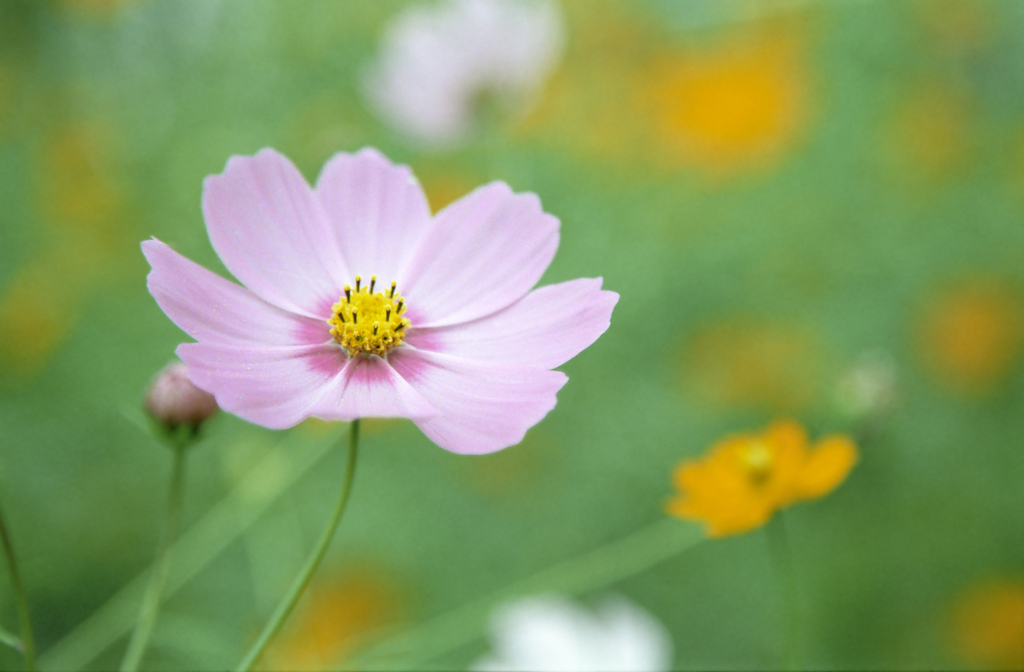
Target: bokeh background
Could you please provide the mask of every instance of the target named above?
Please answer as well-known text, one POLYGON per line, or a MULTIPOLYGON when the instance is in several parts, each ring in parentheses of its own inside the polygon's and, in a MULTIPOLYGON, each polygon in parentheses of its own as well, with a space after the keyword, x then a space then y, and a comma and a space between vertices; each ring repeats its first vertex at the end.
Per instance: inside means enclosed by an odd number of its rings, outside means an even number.
MULTIPOLYGON (((562 368, 571 377, 554 411, 516 447, 482 458, 448 454, 406 421, 367 422, 352 506, 314 588, 265 662, 266 669, 326 669, 393 635, 663 519, 672 468, 727 434, 793 416, 817 434, 850 431, 860 442, 861 462, 835 494, 786 513, 799 575, 806 665, 818 669, 982 669, 1023 667, 1024 565, 1024 2, 971 0, 733 2, 728 0, 563 0, 564 50, 528 110, 490 117, 454 147, 424 147, 383 122, 364 96, 363 73, 378 58, 387 24, 410 3, 240 0, 3 0, 0 14, 0 496, 23 567, 43 661, 51 669, 107 669, 119 663, 136 598, 123 591, 149 567, 156 546, 171 458, 139 423, 142 392, 184 338, 147 293, 139 242, 154 235, 192 259, 227 275, 208 242, 200 210, 201 179, 222 170, 228 157, 272 146, 291 158, 311 181, 331 154, 371 145, 415 170, 435 210, 492 178, 536 194, 562 224, 562 245, 542 284, 598 275, 622 297, 605 337, 562 368)), ((213 422, 190 458, 184 521, 191 544, 177 559, 190 573, 176 579, 146 664, 158 669, 222 669, 234 664, 256 634, 320 530, 343 473, 343 452, 329 448, 345 428, 314 421, 277 433, 226 415, 213 422)), ((704 543, 601 589, 628 596, 672 632, 677 668, 756 669, 778 667, 782 642, 780 591, 761 531, 704 543)), ((479 636, 420 665, 462 670, 486 649, 485 622, 479 636)), ((12 594, 0 580, 0 624, 15 629, 12 594)), ((396 655, 359 664, 402 669, 406 659, 396 655)), ((18 669, 20 657, 3 649, 0 668, 18 669)))

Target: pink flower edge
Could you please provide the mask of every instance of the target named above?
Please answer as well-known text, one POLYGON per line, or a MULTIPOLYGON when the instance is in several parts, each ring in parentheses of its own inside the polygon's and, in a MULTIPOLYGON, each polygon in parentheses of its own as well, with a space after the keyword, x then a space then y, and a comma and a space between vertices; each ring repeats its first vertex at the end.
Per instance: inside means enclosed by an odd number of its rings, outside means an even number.
POLYGON ((206 178, 202 206, 214 248, 242 286, 198 266, 156 239, 141 243, 151 267, 147 286, 165 313, 196 341, 177 348, 195 385, 213 394, 221 408, 262 426, 285 429, 309 417, 343 421, 368 416, 411 418, 430 439, 450 452, 484 454, 514 445, 553 408, 566 375, 552 370, 592 344, 608 327, 618 294, 601 289, 601 278, 580 279, 531 290, 550 263, 558 243, 558 220, 543 211, 535 194, 517 194, 501 181, 479 188, 432 217, 421 189, 407 166, 396 166, 369 147, 354 154, 339 153, 326 164, 314 189, 284 156, 266 148, 252 157, 231 157, 223 173, 206 178), (377 275, 385 287, 394 279, 407 302, 411 326, 403 343, 382 357, 350 354, 331 337, 327 322, 333 306, 355 275, 377 275))

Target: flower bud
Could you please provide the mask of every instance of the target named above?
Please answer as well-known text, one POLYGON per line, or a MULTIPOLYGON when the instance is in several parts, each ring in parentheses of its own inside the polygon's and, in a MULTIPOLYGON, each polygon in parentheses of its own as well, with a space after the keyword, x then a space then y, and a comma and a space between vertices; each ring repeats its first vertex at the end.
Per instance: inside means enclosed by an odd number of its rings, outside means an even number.
POLYGON ((169 429, 174 429, 183 424, 195 428, 217 411, 218 407, 213 395, 195 386, 188 378, 186 365, 179 362, 173 362, 168 365, 155 377, 146 394, 144 402, 146 411, 155 419, 169 429))

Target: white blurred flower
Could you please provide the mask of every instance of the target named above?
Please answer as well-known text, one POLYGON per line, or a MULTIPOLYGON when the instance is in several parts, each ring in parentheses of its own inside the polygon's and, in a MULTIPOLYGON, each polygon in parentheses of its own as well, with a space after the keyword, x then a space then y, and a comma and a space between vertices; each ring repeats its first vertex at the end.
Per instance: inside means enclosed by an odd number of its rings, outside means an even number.
POLYGON ((861 421, 880 421, 893 409, 897 400, 897 375, 895 362, 888 352, 876 350, 862 353, 853 365, 846 370, 838 382, 835 394, 837 406, 841 412, 853 419, 861 421))
POLYGON ((561 55, 563 40, 562 16, 551 0, 448 0, 434 6, 410 8, 394 18, 386 30, 379 59, 364 74, 364 91, 377 112, 395 128, 426 145, 437 147, 458 143, 473 128, 478 105, 486 99, 510 115, 526 111, 561 55))
POLYGON ((643 610, 621 597, 607 598, 592 612, 564 598, 552 595, 528 598, 502 607, 492 615, 491 624, 493 652, 473 664, 471 669, 483 671, 514 670, 533 670, 556 671, 639 670, 651 672, 669 670, 672 658, 672 646, 670 637, 664 626, 643 610))

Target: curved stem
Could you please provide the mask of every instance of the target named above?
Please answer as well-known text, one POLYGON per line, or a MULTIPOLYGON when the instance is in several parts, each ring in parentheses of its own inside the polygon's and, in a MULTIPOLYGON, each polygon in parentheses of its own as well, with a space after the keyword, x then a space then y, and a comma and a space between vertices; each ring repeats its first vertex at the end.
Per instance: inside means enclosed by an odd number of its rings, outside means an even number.
POLYGON ((498 605, 534 594, 556 592, 572 596, 585 595, 646 571, 704 542, 707 538, 698 526, 682 524, 677 520, 666 517, 637 531, 578 556, 568 558, 497 591, 416 625, 399 631, 346 660, 346 669, 375 669, 388 666, 382 662, 400 658, 405 669, 429 669, 432 661, 472 642, 482 635, 488 619, 498 605))
POLYGON ((312 552, 287 593, 278 606, 256 641, 245 655, 236 668, 237 672, 247 672, 252 669, 281 628, 305 590, 324 556, 347 507, 353 481, 358 451, 359 429, 359 420, 355 419, 350 426, 349 451, 346 476, 335 508, 312 552))
POLYGON ((124 672, 134 672, 139 667, 156 624, 160 606, 168 580, 171 557, 170 551, 177 535, 184 485, 186 447, 179 446, 172 450, 174 456, 167 510, 159 547, 137 622, 120 668, 124 672))
POLYGON ((22 583, 11 540, 5 523, 2 514, 0 514, 0 537, 10 573, 10 578, 15 598, 17 612, 21 633, 21 648, 25 663, 25 669, 29 672, 35 669, 35 657, 34 642, 26 594, 22 583))
POLYGON ((4 628, 0 628, 0 643, 4 644, 20 654, 24 654, 24 646, 21 640, 18 636, 4 628))
POLYGON ((766 526, 766 530, 771 554, 781 583, 789 621, 787 639, 786 654, 784 660, 786 670, 797 670, 800 666, 800 620, 797 585, 792 553, 784 520, 783 512, 779 511, 772 522, 766 526))

